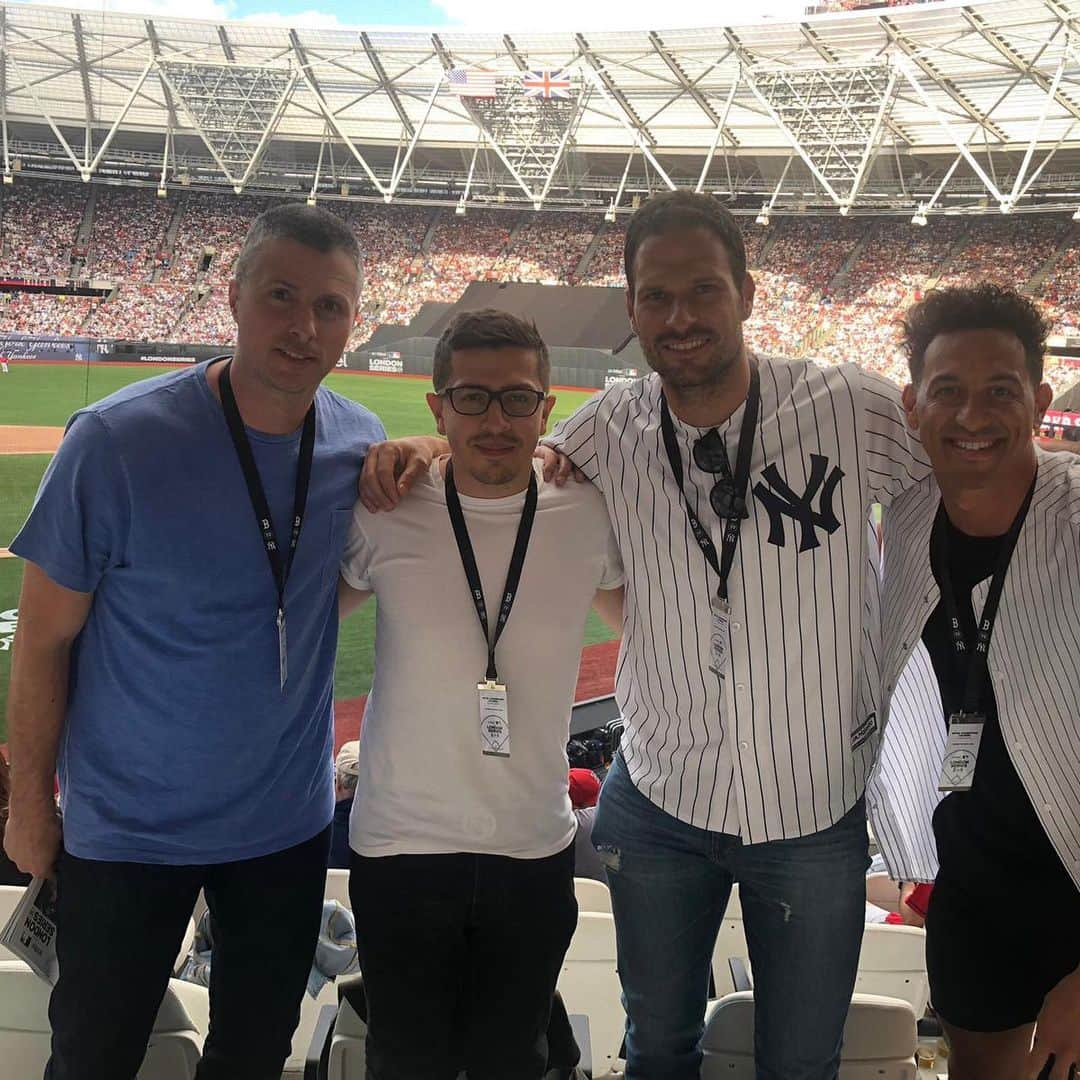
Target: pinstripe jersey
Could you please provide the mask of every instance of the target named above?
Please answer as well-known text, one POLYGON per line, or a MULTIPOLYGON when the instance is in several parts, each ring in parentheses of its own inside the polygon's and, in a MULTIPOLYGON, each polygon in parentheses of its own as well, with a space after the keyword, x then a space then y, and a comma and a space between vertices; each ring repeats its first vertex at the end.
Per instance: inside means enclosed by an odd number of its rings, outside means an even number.
MULTIPOLYGON (((853 365, 834 367, 762 358, 760 419, 751 456, 748 508, 729 581, 731 668, 722 680, 710 671, 710 600, 719 582, 694 539, 664 448, 660 425, 660 379, 655 373, 633 383, 614 386, 586 403, 544 440, 567 455, 604 494, 628 577, 623 638, 616 678, 616 697, 626 723, 621 751, 637 789, 666 812, 697 827, 740 835, 750 843, 814 834, 836 822, 861 796, 877 747, 878 637, 877 553, 869 542, 868 515, 873 502, 886 503, 928 472, 921 446, 906 428, 896 386, 853 365)), ((694 441, 706 432, 673 419, 685 477, 685 497, 721 549, 722 527, 707 499, 715 477, 700 470, 691 455, 694 441)), ((733 463, 745 405, 718 427, 733 463)))
MULTIPOLYGON (((1080 888, 1080 681, 1077 677, 1080 635, 1080 459, 1070 453, 1049 453, 1036 447, 1039 466, 1033 498, 1009 566, 987 659, 1004 745, 1041 824, 1070 875, 1080 888)), ((933 476, 898 498, 885 520, 883 599, 884 633, 881 674, 885 696, 882 758, 868 787, 867 802, 876 835, 893 878, 932 881, 939 869, 931 818, 943 795, 936 789, 946 738, 941 694, 928 652, 921 640, 922 629, 941 598, 929 556, 930 535, 941 498, 933 476)), ((971 597, 975 612, 983 610, 990 579, 977 584, 971 597)))

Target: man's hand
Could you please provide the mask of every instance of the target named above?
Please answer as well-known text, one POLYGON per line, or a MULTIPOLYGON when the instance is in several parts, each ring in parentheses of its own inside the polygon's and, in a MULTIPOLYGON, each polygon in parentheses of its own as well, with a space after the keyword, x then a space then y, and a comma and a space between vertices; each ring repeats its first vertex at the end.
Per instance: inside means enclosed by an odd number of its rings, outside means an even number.
POLYGON ((1037 1020, 1034 1045, 1029 1058, 1025 1080, 1038 1080, 1051 1055, 1055 1058, 1053 1068, 1047 1075, 1047 1080, 1070 1080, 1074 1074, 1070 1071, 1075 1065, 1076 1075, 1080 1076, 1080 968, 1065 977, 1047 994, 1037 1020))
POLYGON ((444 440, 428 436, 415 436, 375 443, 368 449, 359 483, 359 498, 364 507, 372 513, 394 509, 400 500, 411 488, 417 478, 429 468, 435 456, 449 450, 444 440))
POLYGON ((533 456, 541 460, 543 468, 543 476, 546 482, 554 481, 557 486, 562 487, 572 472, 577 482, 582 482, 586 480, 585 474, 575 466, 568 456, 543 444, 538 444, 533 456))
POLYGON ((4 850, 21 872, 30 874, 34 877, 51 877, 54 873, 61 845, 60 819, 52 802, 39 802, 27 807, 22 807, 13 802, 10 807, 10 813, 4 833, 4 850))

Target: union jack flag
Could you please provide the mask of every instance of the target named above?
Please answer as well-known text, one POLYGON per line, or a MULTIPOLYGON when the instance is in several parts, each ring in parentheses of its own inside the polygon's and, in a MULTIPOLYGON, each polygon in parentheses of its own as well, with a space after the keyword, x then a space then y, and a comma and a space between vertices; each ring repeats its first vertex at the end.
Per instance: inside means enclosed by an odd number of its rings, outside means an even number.
POLYGON ((525 96, 548 98, 570 99, 571 90, 571 80, 568 74, 563 70, 555 71, 543 70, 523 73, 522 78, 522 86, 525 96))

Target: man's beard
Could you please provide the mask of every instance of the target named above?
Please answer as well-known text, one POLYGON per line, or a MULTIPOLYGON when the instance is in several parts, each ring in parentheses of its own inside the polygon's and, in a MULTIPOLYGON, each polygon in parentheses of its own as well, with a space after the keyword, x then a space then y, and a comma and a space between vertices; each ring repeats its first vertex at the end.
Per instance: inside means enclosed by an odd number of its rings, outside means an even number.
POLYGON ((722 344, 717 343, 710 357, 710 364, 698 367, 681 365, 677 360, 671 361, 664 356, 662 348, 641 343, 642 351, 650 367, 660 375, 665 385, 678 392, 687 393, 712 389, 725 383, 731 372, 738 364, 743 347, 741 336, 729 353, 722 344))

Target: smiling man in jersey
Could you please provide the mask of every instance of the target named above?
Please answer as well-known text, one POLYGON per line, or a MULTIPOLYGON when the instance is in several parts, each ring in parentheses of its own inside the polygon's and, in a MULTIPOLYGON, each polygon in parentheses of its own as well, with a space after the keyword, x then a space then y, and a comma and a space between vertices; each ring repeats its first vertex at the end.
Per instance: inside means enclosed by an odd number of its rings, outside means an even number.
POLYGON ((489 310, 457 315, 437 342, 429 405, 451 453, 433 461, 396 514, 373 514, 358 503, 342 569, 342 610, 347 612, 372 593, 378 598, 373 685, 365 712, 350 836, 353 851, 350 890, 369 1011, 367 1080, 449 1080, 464 1068, 471 1080, 540 1080, 547 1068, 546 1034, 553 990, 577 918, 573 886, 575 820, 568 794, 566 744, 585 621, 591 603, 616 628, 622 619, 622 568, 603 502, 588 485, 559 487, 538 477, 532 456, 552 406, 547 349, 533 325, 504 312, 489 310))
POLYGON ((875 830, 894 879, 936 881, 926 920, 931 999, 951 1041, 949 1076, 955 1080, 1035 1080, 1051 1058, 1050 1080, 1068 1080, 1080 1065, 1080 689, 1076 674, 1080 649, 1080 459, 1041 450, 1032 441, 1052 395, 1042 376, 1047 325, 1032 302, 1011 289, 984 285, 932 291, 907 314, 904 331, 912 383, 903 392, 909 423, 920 434, 935 473, 895 501, 885 520, 883 617, 887 722, 879 770, 868 792, 875 830))

